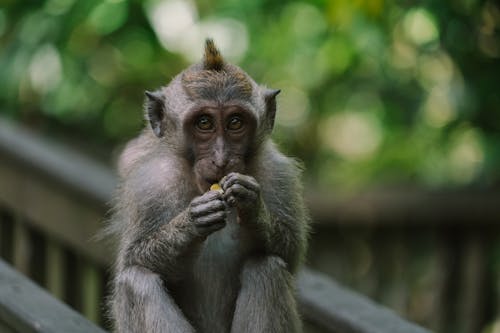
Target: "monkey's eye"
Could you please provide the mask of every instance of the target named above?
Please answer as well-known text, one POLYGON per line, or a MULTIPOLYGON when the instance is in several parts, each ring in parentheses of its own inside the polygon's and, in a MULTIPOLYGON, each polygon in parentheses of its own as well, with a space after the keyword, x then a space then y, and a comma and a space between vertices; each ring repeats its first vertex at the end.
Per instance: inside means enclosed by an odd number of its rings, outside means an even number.
POLYGON ((201 130, 204 131, 208 131, 213 129, 214 127, 212 119, 208 116, 207 115, 203 115, 199 117, 196 122, 196 127, 201 130))
POLYGON ((233 131, 241 129, 243 126, 243 121, 241 117, 239 116, 232 116, 228 122, 227 127, 228 130, 233 130, 233 131))

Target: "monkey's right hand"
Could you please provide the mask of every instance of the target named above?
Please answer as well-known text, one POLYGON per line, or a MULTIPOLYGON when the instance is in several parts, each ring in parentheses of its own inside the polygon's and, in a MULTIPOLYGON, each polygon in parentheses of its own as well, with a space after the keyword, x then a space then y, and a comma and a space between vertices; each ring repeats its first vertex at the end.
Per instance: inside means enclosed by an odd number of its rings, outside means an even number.
POLYGON ((218 191, 209 191, 204 194, 193 199, 190 204, 188 210, 188 216, 189 220, 194 226, 196 234, 204 238, 208 236, 212 233, 223 228, 226 224, 226 204, 223 199, 222 194, 218 191))

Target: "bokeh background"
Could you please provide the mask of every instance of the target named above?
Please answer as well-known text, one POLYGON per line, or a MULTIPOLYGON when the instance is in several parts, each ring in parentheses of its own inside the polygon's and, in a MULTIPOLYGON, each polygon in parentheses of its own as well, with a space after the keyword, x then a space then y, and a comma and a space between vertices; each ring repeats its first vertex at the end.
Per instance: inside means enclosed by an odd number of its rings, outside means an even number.
POLYGON ((456 210, 464 213, 471 202, 491 199, 500 187, 500 6, 493 0, 403 1, 365 0, 250 0, 177 0, 141 1, 127 0, 85 1, 63 0, 27 1, 1 0, 0 5, 0 114, 111 166, 119 148, 142 128, 143 91, 159 88, 188 65, 201 59, 204 38, 213 37, 227 59, 241 66, 259 82, 281 90, 274 138, 285 152, 302 160, 306 168, 304 177, 311 204, 324 213, 317 220, 308 262, 341 282, 390 307, 408 319, 442 332, 500 332, 498 307, 500 259, 497 219, 482 211, 457 219, 456 210), (448 203, 460 194, 460 207, 448 203), (317 203, 332 198, 333 205, 317 203), (344 212, 340 218, 334 208, 344 212))

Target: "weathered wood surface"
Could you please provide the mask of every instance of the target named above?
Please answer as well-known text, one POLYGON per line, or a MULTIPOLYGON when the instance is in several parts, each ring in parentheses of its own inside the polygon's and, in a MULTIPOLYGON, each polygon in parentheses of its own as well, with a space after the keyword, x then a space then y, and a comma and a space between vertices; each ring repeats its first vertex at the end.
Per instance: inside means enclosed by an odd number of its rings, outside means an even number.
POLYGON ((413 188, 381 188, 357 193, 343 194, 331 192, 311 191, 306 194, 307 203, 316 223, 327 225, 360 225, 364 226, 371 225, 375 226, 381 223, 385 226, 389 225, 434 226, 450 224, 454 226, 482 225, 480 226, 496 225, 500 219, 500 190, 490 190, 459 189, 451 190, 428 190, 413 188))
POLYGON ((0 203, 20 214, 51 237, 75 249, 94 261, 104 265, 109 263, 110 256, 102 256, 108 252, 103 244, 93 240, 103 223, 107 203, 111 197, 116 181, 111 171, 89 159, 62 146, 47 141, 29 131, 11 124, 0 118, 0 203))
POLYGON ((392 311, 375 303, 368 298, 342 287, 326 275, 304 268, 299 274, 297 284, 301 313, 307 318, 332 332, 339 333, 429 333, 430 331, 402 319, 392 311))
POLYGON ((26 172, 38 172, 49 177, 52 183, 61 184, 66 186, 73 191, 81 193, 85 199, 94 201, 96 205, 101 205, 109 200, 116 182, 114 175, 109 169, 78 153, 62 145, 49 141, 22 127, 16 125, 0 117, 0 151, 2 157, 30 169, 26 172))
MULTIPOLYGON (((0 204, 23 216, 25 220, 56 240, 75 249, 98 263, 105 264, 109 256, 102 256, 107 251, 102 244, 93 240, 97 232, 103 225, 105 209, 87 203, 85 199, 71 191, 67 191, 36 173, 7 159, 0 152, 0 204)), ((17 247, 23 244, 16 244, 17 247)))
POLYGON ((0 332, 31 333, 31 332, 44 333, 104 333, 105 331, 93 324, 76 312, 56 299, 22 275, 0 260, 0 332))

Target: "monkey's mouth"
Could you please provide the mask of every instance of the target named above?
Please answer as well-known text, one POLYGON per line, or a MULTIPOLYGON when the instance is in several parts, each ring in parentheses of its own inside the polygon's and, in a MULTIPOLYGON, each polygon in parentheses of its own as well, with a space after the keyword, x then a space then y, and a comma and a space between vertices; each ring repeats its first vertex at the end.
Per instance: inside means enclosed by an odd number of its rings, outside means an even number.
POLYGON ((204 178, 203 180, 205 184, 203 185, 207 185, 207 189, 212 185, 218 183, 219 183, 222 178, 222 177, 218 178, 204 178))

